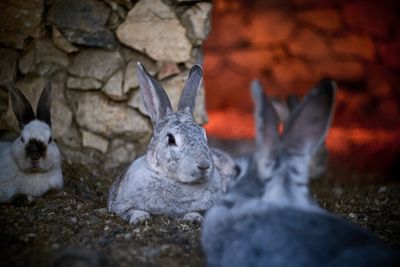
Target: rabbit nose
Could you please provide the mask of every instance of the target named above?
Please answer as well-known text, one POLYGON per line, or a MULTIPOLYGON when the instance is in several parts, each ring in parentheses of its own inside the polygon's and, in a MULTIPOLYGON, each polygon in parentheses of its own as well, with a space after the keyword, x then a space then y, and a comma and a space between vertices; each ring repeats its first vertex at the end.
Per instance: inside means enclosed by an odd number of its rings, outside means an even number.
POLYGON ((43 142, 35 140, 30 140, 27 146, 26 147, 26 154, 29 159, 33 161, 36 161, 43 157, 44 157, 45 151, 46 151, 46 147, 43 143, 43 142))
POLYGON ((211 163, 207 160, 204 160, 200 162, 197 166, 198 169, 202 171, 205 171, 211 167, 211 163))

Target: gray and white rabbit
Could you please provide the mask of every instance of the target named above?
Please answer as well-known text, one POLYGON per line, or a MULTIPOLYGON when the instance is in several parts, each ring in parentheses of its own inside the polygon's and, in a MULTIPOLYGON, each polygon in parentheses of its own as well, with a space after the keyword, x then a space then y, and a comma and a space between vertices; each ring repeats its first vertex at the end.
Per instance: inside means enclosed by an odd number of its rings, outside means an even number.
POLYGON ((248 167, 229 188, 227 193, 207 212, 203 223, 201 241, 210 266, 244 267, 249 266, 287 267, 352 266, 400 266, 399 252, 384 243, 362 228, 322 209, 311 196, 308 187, 308 165, 313 153, 324 139, 332 118, 335 93, 335 86, 332 81, 324 80, 312 90, 301 104, 291 114, 281 136, 277 127, 279 120, 271 102, 263 93, 259 83, 253 83, 253 96, 256 103, 255 117, 257 130, 256 140, 257 146, 251 157, 251 163, 248 167))
POLYGON ((202 80, 202 69, 198 64, 192 67, 180 98, 177 111, 173 112, 171 104, 167 95, 161 84, 146 71, 142 65, 138 62, 138 72, 141 96, 145 107, 151 119, 154 131, 145 155, 135 160, 129 167, 126 172, 116 179, 111 187, 108 202, 108 210, 120 216, 132 224, 148 219, 151 214, 165 214, 191 221, 201 221, 203 217, 199 212, 209 209, 221 194, 229 181, 229 177, 234 170, 234 161, 222 151, 212 150, 208 147, 206 134, 204 129, 194 121, 193 114, 196 96, 200 88, 202 80))
POLYGON ((25 195, 30 199, 41 196, 50 189, 62 189, 63 185, 63 179, 61 167, 60 153, 58 148, 52 137, 50 108, 51 104, 51 85, 49 82, 45 87, 40 97, 35 115, 29 102, 23 94, 13 85, 9 84, 8 88, 14 113, 18 120, 21 131, 20 137, 13 142, 0 142, 0 202, 5 202, 12 201, 15 196, 19 194, 25 195))

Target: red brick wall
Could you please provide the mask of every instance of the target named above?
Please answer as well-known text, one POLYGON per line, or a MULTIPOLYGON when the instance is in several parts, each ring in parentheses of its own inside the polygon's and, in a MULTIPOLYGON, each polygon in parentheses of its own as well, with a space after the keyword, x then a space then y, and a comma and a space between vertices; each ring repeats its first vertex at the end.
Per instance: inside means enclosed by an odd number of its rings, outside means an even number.
POLYGON ((385 122, 390 125, 397 123, 400 116, 400 92, 399 88, 400 54, 400 23, 399 19, 400 1, 394 1, 286 0, 261 0, 245 1, 215 0, 211 34, 205 45, 205 80, 207 91, 207 104, 209 110, 232 108, 242 111, 252 111, 252 104, 249 92, 250 81, 255 78, 259 78, 272 96, 286 96, 290 93, 302 95, 315 83, 323 77, 331 77, 339 83, 337 118, 342 120, 372 124, 385 122))
POLYGON ((252 114, 253 107, 249 87, 251 80, 256 78, 261 80, 269 95, 283 97, 289 94, 303 95, 321 78, 330 77, 336 80, 338 85, 335 119, 327 140, 327 144, 333 158, 339 162, 365 171, 398 169, 400 157, 400 44, 400 1, 312 0, 257 0, 247 1, 215 0, 211 34, 205 45, 205 80, 209 122, 206 126, 209 135, 229 139, 254 138, 254 130, 252 114))

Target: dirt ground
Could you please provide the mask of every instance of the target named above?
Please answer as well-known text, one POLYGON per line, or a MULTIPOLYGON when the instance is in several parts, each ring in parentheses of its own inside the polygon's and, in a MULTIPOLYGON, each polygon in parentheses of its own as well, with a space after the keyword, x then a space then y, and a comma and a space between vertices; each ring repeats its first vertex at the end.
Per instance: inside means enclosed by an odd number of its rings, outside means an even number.
MULTIPOLYGON (((108 189, 117 172, 96 171, 86 166, 66 162, 63 164, 65 185, 63 192, 51 192, 31 203, 22 198, 11 204, 0 204, 0 261, 2 266, 70 266, 61 259, 69 258, 64 255, 73 255, 77 257, 89 257, 96 266, 204 266, 205 262, 199 241, 200 225, 182 222, 163 216, 156 216, 141 226, 132 226, 106 211, 106 204, 108 189)), ((311 186, 315 196, 323 207, 363 226, 391 244, 400 245, 400 184, 359 184, 337 183, 335 176, 331 175, 313 182, 311 186)))

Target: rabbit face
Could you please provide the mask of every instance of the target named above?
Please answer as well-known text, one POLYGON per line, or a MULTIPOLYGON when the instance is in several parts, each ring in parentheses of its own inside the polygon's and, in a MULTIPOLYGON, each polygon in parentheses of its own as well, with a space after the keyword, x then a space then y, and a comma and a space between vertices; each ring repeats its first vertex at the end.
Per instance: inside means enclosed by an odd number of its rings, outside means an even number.
POLYGON ((51 84, 48 83, 41 94, 36 111, 36 116, 34 113, 31 105, 24 95, 14 86, 10 84, 9 87, 10 95, 14 113, 18 120, 21 131, 21 136, 12 144, 12 154, 19 168, 26 172, 46 172, 51 169, 56 165, 58 166, 60 162, 60 154, 56 144, 54 142, 52 137, 50 108, 51 104, 51 84))
POLYGON ((156 170, 178 181, 185 183, 202 183, 207 181, 214 170, 214 166, 210 150, 208 146, 204 129, 194 122, 192 116, 189 114, 178 112, 169 114, 159 123, 154 131, 154 135, 149 145, 147 160, 156 170))
POLYGON ((56 164, 59 157, 59 151, 53 140, 51 130, 47 124, 38 120, 34 120, 24 127, 19 138, 15 141, 12 147, 12 154, 19 167, 26 172, 45 172, 51 169, 56 164))
POLYGON ((204 129, 197 124, 193 118, 193 112, 195 104, 195 99, 200 89, 202 80, 202 68, 198 65, 194 65, 189 72, 189 76, 182 91, 178 105, 178 110, 173 113, 171 104, 167 95, 164 89, 160 83, 146 71, 142 65, 138 62, 138 75, 141 95, 144 105, 153 124, 154 133, 147 150, 146 157, 146 161, 154 171, 165 177, 185 183, 203 183, 208 181, 214 170, 214 164, 210 150, 208 146, 204 129))

